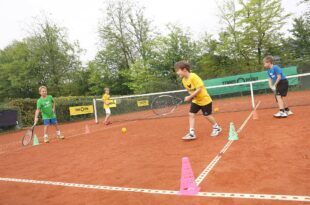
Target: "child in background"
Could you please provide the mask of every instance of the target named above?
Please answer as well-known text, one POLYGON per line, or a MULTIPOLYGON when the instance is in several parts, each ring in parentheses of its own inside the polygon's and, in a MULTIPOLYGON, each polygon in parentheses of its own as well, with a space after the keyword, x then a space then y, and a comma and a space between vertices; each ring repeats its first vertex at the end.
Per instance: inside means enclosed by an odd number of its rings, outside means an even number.
POLYGON ((35 112, 35 117, 34 121, 37 125, 39 113, 41 112, 44 126, 44 142, 47 143, 49 142, 48 133, 48 128, 50 124, 54 125, 56 129, 56 134, 57 138, 62 139, 64 139, 64 136, 62 135, 58 126, 55 111, 55 103, 52 96, 51 95, 47 95, 47 89, 44 85, 39 87, 39 92, 41 96, 37 101, 37 108, 35 112))
POLYGON ((112 124, 109 120, 111 113, 110 106, 109 108, 110 100, 110 95, 109 88, 104 88, 104 92, 105 92, 102 98, 103 102, 104 110, 105 108, 106 116, 104 122, 105 125, 109 125, 112 124))
POLYGON ((271 56, 266 56, 263 60, 264 67, 269 70, 267 70, 267 72, 269 79, 269 86, 271 90, 275 93, 276 98, 279 108, 279 112, 273 115, 275 116, 273 117, 280 118, 285 118, 288 116, 293 114, 293 113, 288 107, 283 98, 287 96, 288 88, 288 81, 282 70, 279 66, 273 64, 273 57, 271 56))

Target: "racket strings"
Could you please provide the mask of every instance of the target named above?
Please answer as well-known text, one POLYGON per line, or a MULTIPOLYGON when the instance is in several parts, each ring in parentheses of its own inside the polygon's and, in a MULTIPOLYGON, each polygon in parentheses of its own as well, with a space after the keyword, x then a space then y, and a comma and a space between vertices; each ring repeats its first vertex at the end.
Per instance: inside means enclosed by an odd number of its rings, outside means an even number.
POLYGON ((177 105, 181 103, 180 99, 177 98, 172 96, 164 95, 165 96, 160 96, 155 99, 152 104, 152 108, 154 112, 158 115, 163 115, 168 114, 172 112, 173 112, 177 105))
POLYGON ((32 130, 27 130, 24 136, 22 141, 23 145, 27 145, 31 142, 33 133, 32 130))

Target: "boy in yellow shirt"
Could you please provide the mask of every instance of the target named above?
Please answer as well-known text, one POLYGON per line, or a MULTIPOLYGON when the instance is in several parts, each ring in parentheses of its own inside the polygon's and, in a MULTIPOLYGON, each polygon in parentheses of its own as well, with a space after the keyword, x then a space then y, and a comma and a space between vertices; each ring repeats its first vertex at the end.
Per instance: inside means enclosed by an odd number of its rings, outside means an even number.
POLYGON ((199 76, 194 73, 190 72, 191 65, 185 61, 180 61, 175 64, 176 71, 178 75, 182 80, 183 86, 186 88, 190 95, 185 97, 184 101, 188 102, 191 101, 191 105, 189 113, 189 133, 182 138, 184 140, 191 140, 196 139, 195 128, 194 130, 195 124, 195 116, 201 109, 203 114, 207 119, 213 126, 212 128, 211 136, 218 136, 222 130, 222 129, 218 124, 215 119, 212 115, 212 100, 207 91, 205 87, 203 82, 199 76))
POLYGON ((104 123, 106 125, 112 124, 108 119, 110 118, 111 112, 109 105, 110 103, 110 99, 109 88, 104 88, 104 91, 105 93, 102 98, 103 102, 104 110, 105 108, 106 115, 104 123))

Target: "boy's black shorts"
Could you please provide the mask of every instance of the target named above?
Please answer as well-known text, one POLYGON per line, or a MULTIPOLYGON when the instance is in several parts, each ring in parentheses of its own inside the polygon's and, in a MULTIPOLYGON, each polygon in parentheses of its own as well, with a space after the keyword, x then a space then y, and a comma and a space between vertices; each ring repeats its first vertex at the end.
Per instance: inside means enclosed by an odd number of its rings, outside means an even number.
POLYGON ((286 79, 282 80, 281 79, 277 85, 276 90, 276 95, 281 95, 279 96, 285 97, 287 95, 288 89, 288 80, 286 79))
POLYGON ((199 112, 201 109, 203 114, 205 116, 211 115, 212 113, 212 102, 209 103, 209 104, 202 106, 196 104, 192 102, 191 105, 190 109, 190 113, 195 113, 195 114, 199 112))

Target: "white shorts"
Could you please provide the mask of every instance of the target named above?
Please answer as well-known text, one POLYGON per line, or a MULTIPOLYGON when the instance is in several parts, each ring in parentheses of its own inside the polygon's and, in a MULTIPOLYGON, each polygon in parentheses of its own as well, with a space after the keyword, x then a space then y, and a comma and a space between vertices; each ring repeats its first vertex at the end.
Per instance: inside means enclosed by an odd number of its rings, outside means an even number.
POLYGON ((111 114, 111 112, 110 108, 105 108, 105 111, 107 115, 111 114))

